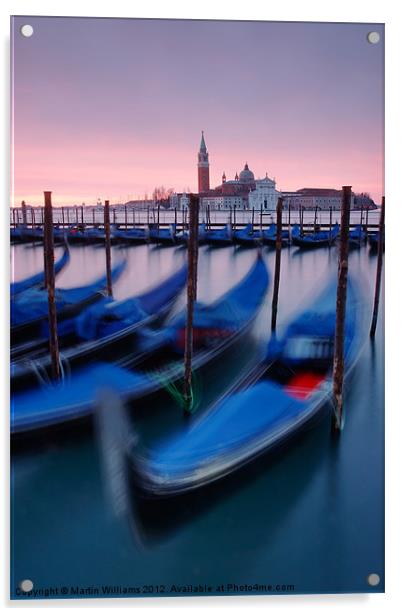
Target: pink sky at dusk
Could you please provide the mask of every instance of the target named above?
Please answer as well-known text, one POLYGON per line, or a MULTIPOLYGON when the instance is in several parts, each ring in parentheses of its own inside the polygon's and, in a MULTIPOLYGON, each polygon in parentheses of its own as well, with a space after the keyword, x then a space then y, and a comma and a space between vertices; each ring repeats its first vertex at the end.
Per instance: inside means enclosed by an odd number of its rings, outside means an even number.
POLYGON ((362 24, 309 24, 250 22, 196 22, 148 20, 33 18, 15 18, 13 22, 14 206, 24 200, 33 205, 43 204, 43 190, 52 190, 54 205, 93 204, 97 198, 118 201, 150 195, 156 185, 197 191, 196 157, 202 129, 205 133, 211 167, 211 186, 219 184, 223 170, 229 179, 248 162, 256 177, 268 174, 276 179, 278 189, 292 190, 308 186, 337 188, 350 183, 355 191, 368 191, 378 203, 383 192, 383 44, 368 45, 365 35, 374 28, 384 37, 383 26, 362 24), (19 33, 20 25, 31 22, 35 31, 31 39, 24 39, 19 33))

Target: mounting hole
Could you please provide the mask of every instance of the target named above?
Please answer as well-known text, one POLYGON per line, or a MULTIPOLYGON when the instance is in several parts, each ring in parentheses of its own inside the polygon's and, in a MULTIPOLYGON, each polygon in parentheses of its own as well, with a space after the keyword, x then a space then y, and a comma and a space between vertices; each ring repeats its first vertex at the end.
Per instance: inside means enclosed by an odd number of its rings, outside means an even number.
POLYGON ((380 39, 380 35, 378 32, 374 31, 368 33, 367 38, 368 42, 372 44, 376 44, 379 43, 380 39))
POLYGON ((370 573, 367 579, 369 585, 372 586, 377 586, 380 582, 380 577, 379 575, 375 573, 370 573))
POLYGON ((34 584, 33 584, 32 580, 28 579, 27 579, 20 581, 20 589, 24 592, 28 593, 29 592, 33 589, 34 584))
POLYGON ((23 36, 28 38, 32 36, 34 31, 32 26, 30 24, 26 24, 21 27, 20 31, 23 36))

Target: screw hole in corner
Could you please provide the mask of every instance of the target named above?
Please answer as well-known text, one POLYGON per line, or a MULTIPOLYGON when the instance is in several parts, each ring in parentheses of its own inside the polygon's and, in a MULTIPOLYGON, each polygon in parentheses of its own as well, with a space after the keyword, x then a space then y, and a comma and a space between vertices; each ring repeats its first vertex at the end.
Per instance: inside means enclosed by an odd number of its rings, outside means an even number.
POLYGON ((31 579, 25 579, 21 581, 19 585, 21 590, 26 593, 31 592, 34 586, 34 585, 31 579))
POLYGON ((369 32, 367 36, 367 39, 370 44, 375 44, 379 43, 380 39, 380 35, 378 32, 374 31, 370 32, 369 32))
POLYGON ((21 35, 27 38, 28 38, 32 36, 34 31, 32 26, 29 24, 24 24, 20 29, 21 35))
POLYGON ((367 581, 370 586, 377 586, 380 582, 380 577, 379 575, 375 573, 368 574, 367 581))

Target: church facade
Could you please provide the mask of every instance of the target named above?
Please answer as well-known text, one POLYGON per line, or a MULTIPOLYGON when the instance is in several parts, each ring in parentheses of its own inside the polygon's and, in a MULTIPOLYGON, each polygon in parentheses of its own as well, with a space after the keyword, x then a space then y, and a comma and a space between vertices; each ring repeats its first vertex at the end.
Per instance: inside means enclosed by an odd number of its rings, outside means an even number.
POLYGON ((276 190, 276 182, 267 175, 262 179, 256 179, 247 162, 240 174, 236 173, 234 179, 228 180, 224 171, 221 184, 213 189, 210 189, 209 156, 206 146, 203 131, 198 156, 198 191, 200 199, 200 206, 202 210, 228 210, 232 209, 247 210, 254 208, 268 210, 276 208, 277 200, 280 193, 276 190))

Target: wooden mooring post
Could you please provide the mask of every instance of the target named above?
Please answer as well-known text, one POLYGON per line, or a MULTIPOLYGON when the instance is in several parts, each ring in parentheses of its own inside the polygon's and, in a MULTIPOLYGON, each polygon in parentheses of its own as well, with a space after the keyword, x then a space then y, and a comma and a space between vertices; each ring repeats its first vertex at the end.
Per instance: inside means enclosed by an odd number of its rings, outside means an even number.
POLYGON ((199 221, 199 196, 190 194, 189 229, 188 256, 187 302, 187 316, 185 332, 184 371, 184 389, 183 393, 184 413, 189 414, 193 406, 192 379, 193 334, 193 321, 194 303, 196 298, 197 280, 197 260, 198 256, 197 245, 197 241, 199 221))
POLYGON ((277 202, 276 213, 276 247, 275 262, 274 285, 272 303, 272 311, 271 328, 272 332, 275 332, 276 328, 278 301, 280 277, 281 260, 282 238, 282 213, 283 201, 282 197, 279 197, 277 202))
POLYGON ((109 200, 105 200, 104 209, 104 219, 105 241, 106 263, 106 275, 107 279, 106 290, 108 296, 112 297, 112 288, 111 265, 111 252, 110 229, 110 211, 109 200))
POLYGON ((48 295, 48 313, 49 335, 49 347, 50 351, 52 375, 53 379, 58 380, 60 376, 59 350, 57 328, 57 318, 55 298, 55 283, 54 260, 53 214, 51 196, 51 191, 44 191, 44 198, 45 203, 44 214, 44 249, 45 267, 46 283, 48 295))
POLYGON ((347 291, 348 269, 349 235, 349 230, 351 199, 352 195, 351 186, 342 186, 341 222, 338 264, 338 274, 335 329, 334 350, 333 375, 333 399, 334 405, 333 422, 333 426, 336 431, 341 430, 343 425, 343 390, 344 368, 344 343, 347 291))
POLYGON ((375 336, 378 316, 380 297, 381 283, 384 246, 384 233, 385 211, 385 198, 383 195, 381 203, 381 207, 379 227, 378 250, 377 265, 376 276, 375 291, 373 312, 370 333, 372 340, 375 336))
POLYGON ((33 229, 36 225, 35 216, 35 212, 34 208, 31 208, 31 226, 33 229))
POLYGON ((27 227, 27 212, 26 203, 24 200, 21 202, 22 218, 22 222, 24 227, 27 227))
POLYGON ((61 209, 62 219, 62 223, 63 229, 64 231, 65 224, 65 220, 64 207, 62 207, 61 209))

